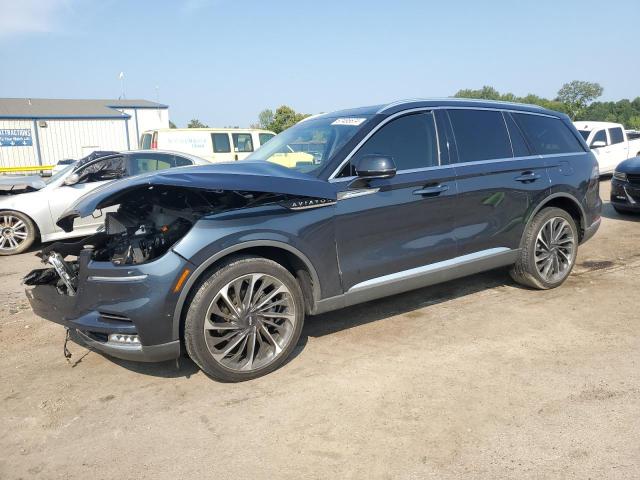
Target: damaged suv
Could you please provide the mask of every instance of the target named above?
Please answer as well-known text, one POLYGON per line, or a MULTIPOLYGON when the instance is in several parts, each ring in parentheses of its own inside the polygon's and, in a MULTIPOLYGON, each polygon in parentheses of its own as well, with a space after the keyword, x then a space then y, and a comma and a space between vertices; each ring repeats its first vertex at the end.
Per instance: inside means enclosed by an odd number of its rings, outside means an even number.
POLYGON ((130 360, 157 361, 178 358, 183 350, 210 376, 225 381, 242 381, 272 372, 290 356, 300 336, 305 317, 499 267, 510 267, 512 278, 531 288, 547 289, 564 283, 575 263, 578 246, 595 234, 601 220, 597 160, 566 116, 534 106, 450 99, 406 101, 321 115, 305 120, 277 136, 244 161, 166 170, 112 182, 78 200, 56 223, 66 231, 74 229, 74 220, 109 207, 104 230, 79 242, 50 244, 39 255, 47 265, 26 275, 27 295, 36 314, 72 329, 87 345, 112 356, 130 360))

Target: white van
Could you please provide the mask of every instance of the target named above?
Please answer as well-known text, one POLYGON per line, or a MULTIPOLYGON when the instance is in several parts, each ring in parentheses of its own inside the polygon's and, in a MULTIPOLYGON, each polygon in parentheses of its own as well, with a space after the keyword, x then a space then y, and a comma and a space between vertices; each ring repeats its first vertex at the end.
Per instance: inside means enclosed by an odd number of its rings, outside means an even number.
POLYGON ((222 128, 184 128, 180 129, 160 129, 146 131, 141 135, 139 149, 155 149, 166 150, 191 154, 212 162, 242 160, 259 147, 275 136, 275 133, 266 130, 250 129, 222 128))

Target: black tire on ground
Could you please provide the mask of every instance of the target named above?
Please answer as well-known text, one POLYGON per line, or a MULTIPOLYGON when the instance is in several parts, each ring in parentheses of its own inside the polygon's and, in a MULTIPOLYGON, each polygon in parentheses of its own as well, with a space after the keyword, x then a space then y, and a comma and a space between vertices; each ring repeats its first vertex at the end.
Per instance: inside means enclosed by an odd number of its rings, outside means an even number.
POLYGON ((615 205, 613 205, 614 210, 618 213, 622 215, 631 215, 638 212, 632 209, 628 209, 623 207, 619 207, 615 205))
POLYGON ((576 261, 579 240, 578 233, 574 220, 569 213, 562 209, 554 207, 543 208, 539 213, 537 213, 525 231, 521 243, 520 254, 515 264, 510 271, 510 275, 516 282, 525 286, 537 289, 550 289, 560 286, 568 277, 576 261), (563 274, 558 278, 551 280, 547 279, 536 269, 535 252, 538 235, 543 226, 553 218, 559 218, 563 219, 567 222, 573 236, 574 241, 572 258, 563 274))
POLYGON ((217 380, 225 382, 238 382, 253 379, 272 372, 282 365, 295 349, 301 333, 304 321, 304 302, 301 288, 294 276, 285 268, 276 262, 259 256, 234 256, 226 260, 195 286, 196 292, 189 304, 184 326, 184 342, 188 355, 205 373, 217 380), (205 318, 209 309, 220 290, 236 279, 250 274, 263 274, 274 278, 285 286, 290 294, 290 300, 295 309, 295 324, 286 345, 281 345, 282 350, 271 362, 259 368, 247 371, 240 371, 228 368, 213 357, 205 338, 205 318))
POLYGON ((37 228, 32 220, 26 215, 20 212, 9 210, 0 211, 0 256, 5 256, 23 253, 31 247, 37 238, 37 228))
POLYGON ((625 209, 617 206, 615 205, 613 205, 614 210, 618 213, 624 215, 629 213, 628 210, 625 209))

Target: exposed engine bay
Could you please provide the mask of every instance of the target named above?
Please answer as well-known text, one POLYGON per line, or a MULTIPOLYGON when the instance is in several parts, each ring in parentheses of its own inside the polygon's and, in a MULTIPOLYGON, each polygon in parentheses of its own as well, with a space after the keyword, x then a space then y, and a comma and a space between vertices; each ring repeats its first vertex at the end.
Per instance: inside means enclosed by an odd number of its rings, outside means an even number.
POLYGON ((108 261, 117 266, 136 265, 150 262, 166 253, 173 245, 186 235, 196 221, 202 216, 239 208, 274 202, 282 199, 282 195, 232 191, 211 191, 178 187, 156 187, 133 191, 123 197, 117 211, 105 213, 105 224, 95 235, 73 242, 57 242, 47 246, 38 254, 48 268, 33 270, 22 280, 25 285, 55 285, 59 293, 74 296, 77 290, 79 262, 77 258, 83 255, 94 261, 108 261))

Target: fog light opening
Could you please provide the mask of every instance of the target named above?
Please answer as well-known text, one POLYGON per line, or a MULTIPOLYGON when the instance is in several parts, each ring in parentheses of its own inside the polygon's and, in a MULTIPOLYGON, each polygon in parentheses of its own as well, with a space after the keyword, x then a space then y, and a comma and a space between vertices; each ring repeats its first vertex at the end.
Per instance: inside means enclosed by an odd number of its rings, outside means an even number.
POLYGON ((120 334, 109 334, 108 339, 109 342, 136 345, 140 345, 140 341, 138 335, 120 334))

